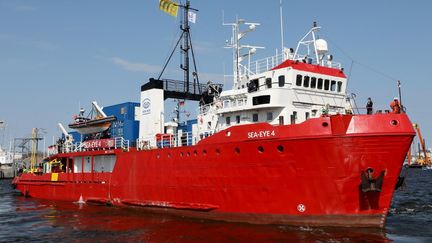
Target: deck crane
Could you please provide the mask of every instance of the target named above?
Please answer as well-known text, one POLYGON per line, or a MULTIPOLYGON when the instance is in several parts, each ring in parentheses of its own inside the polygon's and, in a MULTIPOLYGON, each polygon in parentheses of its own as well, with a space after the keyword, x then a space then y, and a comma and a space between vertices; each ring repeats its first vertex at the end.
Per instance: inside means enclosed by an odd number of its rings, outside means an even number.
MULTIPOLYGON (((428 157, 426 147, 425 142, 422 136, 419 125, 415 123, 414 122, 413 126, 417 133, 421 147, 422 151, 423 149, 424 156, 424 160, 419 159, 418 163, 423 166, 430 164, 431 162, 430 158, 428 157)), ((420 154, 420 151, 419 152, 420 154)))

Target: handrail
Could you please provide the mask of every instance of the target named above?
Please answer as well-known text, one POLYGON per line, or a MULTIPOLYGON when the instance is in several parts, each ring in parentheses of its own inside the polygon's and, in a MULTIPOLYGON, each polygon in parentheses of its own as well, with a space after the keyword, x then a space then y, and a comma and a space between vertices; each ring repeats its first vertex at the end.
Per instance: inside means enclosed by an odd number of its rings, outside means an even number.
POLYGON ((196 144, 198 141, 198 136, 193 136, 192 132, 182 132, 184 133, 168 134, 159 134, 155 136, 151 137, 146 137, 138 138, 136 142, 137 142, 137 150, 145 150, 166 148, 177 147, 191 146, 196 144))
MULTIPOLYGON (((87 141, 74 143, 58 145, 58 144, 51 146, 48 150, 48 156, 51 156, 59 153, 63 153, 78 152, 94 150, 115 149, 121 149, 125 151, 129 151, 130 145, 130 141, 121 137, 116 137, 114 138, 113 139, 113 143, 108 141, 109 142, 99 145, 101 146, 95 145, 93 145, 89 148, 85 146, 89 145, 85 143, 87 141)), ((106 139, 101 139, 99 140, 88 140, 91 141, 95 142, 102 141, 106 141, 106 139)))

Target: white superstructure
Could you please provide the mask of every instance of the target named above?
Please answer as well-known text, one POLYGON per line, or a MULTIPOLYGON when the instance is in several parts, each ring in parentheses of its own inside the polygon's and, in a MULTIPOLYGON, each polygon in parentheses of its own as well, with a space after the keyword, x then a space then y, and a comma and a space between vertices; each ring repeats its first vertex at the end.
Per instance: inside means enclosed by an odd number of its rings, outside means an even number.
POLYGON ((240 40, 250 31, 255 29, 258 23, 248 23, 243 20, 237 20, 236 23, 226 24, 232 26, 233 37, 226 47, 233 48, 233 88, 222 92, 214 98, 214 101, 199 108, 198 127, 201 138, 231 126, 251 123, 266 122, 275 125, 293 124, 302 122, 308 119, 326 114, 345 114, 350 106, 346 98, 346 85, 347 81, 340 64, 333 62, 333 56, 329 55, 327 42, 323 39, 317 39, 317 33, 320 29, 315 23, 309 32, 299 41, 296 50, 285 48, 281 54, 250 63, 250 57, 255 51, 257 47, 241 44, 240 40), (247 31, 239 31, 242 25, 248 25, 247 31))
POLYGON ((333 56, 328 53, 328 43, 323 39, 317 37, 317 32, 321 29, 315 23, 305 36, 298 42, 296 49, 287 48, 273 56, 252 62, 251 57, 257 50, 264 48, 259 46, 245 45, 241 43, 246 34, 255 30, 259 23, 249 23, 242 19, 237 19, 236 23, 224 24, 232 27, 232 39, 226 43, 226 47, 233 50, 233 85, 231 89, 222 91, 221 86, 208 82, 206 90, 203 94, 197 113, 197 123, 186 135, 180 130, 170 129, 169 124, 164 122, 164 89, 167 83, 158 83, 154 80, 143 86, 141 91, 140 126, 140 135, 137 143, 139 148, 148 149, 157 146, 162 148, 167 140, 170 146, 183 146, 190 143, 182 140, 192 141, 192 144, 215 133, 232 126, 263 122, 275 125, 286 125, 300 123, 308 119, 329 114, 344 114, 350 112, 352 108, 346 93, 347 79, 340 64, 333 61, 333 56), (246 30, 240 30, 245 24, 246 30))

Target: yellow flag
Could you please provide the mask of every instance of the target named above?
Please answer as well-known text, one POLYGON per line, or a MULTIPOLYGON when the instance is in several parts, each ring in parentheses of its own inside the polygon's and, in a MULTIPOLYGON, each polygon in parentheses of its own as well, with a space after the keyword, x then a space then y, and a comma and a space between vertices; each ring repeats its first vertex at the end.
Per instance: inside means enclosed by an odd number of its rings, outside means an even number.
POLYGON ((159 0, 159 6, 160 10, 161 10, 167 13, 172 16, 177 17, 178 8, 178 4, 170 0, 159 0))

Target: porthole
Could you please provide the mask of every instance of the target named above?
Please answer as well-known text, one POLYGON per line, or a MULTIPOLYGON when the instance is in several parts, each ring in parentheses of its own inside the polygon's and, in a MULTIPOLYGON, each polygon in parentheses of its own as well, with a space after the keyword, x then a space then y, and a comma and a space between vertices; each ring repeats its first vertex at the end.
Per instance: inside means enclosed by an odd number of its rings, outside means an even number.
POLYGON ((240 148, 236 147, 235 150, 235 151, 238 155, 240 152, 240 148))
POLYGON ((391 122, 391 125, 396 126, 400 123, 396 120, 391 120, 390 124, 391 122))
POLYGON ((190 156, 190 152, 187 152, 186 156, 187 154, 188 158, 190 156))
POLYGON ((180 157, 183 157, 184 155, 184 153, 182 152, 180 152, 180 157))
POLYGON ((220 153, 221 153, 219 149, 216 149, 216 155, 220 155, 220 153))
POLYGON ((327 127, 329 124, 327 122, 323 122, 322 125, 323 127, 327 127))
POLYGON ((203 155, 207 155, 207 150, 204 149, 203 151, 203 155))
POLYGON ((194 152, 194 156, 197 156, 198 154, 196 150, 194 150, 193 154, 194 152))
POLYGON ((160 154, 157 154, 156 157, 158 160, 160 158, 160 154))
POLYGON ((258 146, 258 151, 259 153, 263 153, 264 152, 264 148, 262 146, 258 146))
POLYGON ((284 148, 282 145, 278 145, 277 148, 277 149, 279 152, 283 152, 284 148))
POLYGON ((229 131, 228 132, 227 130, 226 135, 228 138, 231 134, 231 132, 229 131))

